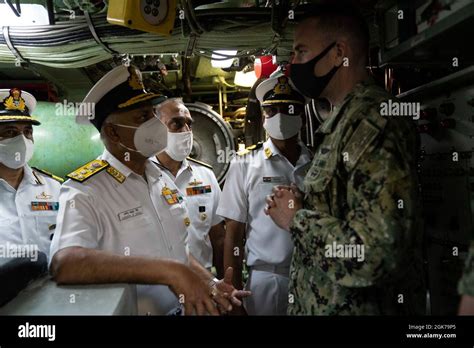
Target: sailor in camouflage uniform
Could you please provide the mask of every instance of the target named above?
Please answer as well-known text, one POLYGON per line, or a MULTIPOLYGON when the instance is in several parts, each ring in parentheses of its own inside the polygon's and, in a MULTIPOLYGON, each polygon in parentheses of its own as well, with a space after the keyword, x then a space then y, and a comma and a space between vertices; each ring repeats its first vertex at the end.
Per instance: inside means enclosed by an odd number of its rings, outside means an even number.
POLYGON ((295 246, 291 268, 288 314, 342 315, 424 314, 424 289, 420 250, 421 234, 417 226, 419 207, 417 197, 418 188, 416 168, 416 136, 410 119, 406 117, 381 117, 380 112, 381 105, 392 96, 376 85, 365 70, 365 58, 357 60, 356 50, 364 48, 362 22, 352 14, 329 9, 327 14, 321 11, 299 24, 295 34, 295 59, 291 67, 292 79, 298 89, 308 97, 325 97, 335 106, 316 133, 318 141, 312 166, 305 177, 303 194, 293 187, 276 188, 273 195, 268 197, 266 211, 279 226, 289 231, 295 246), (350 250, 360 249, 363 255, 345 254, 330 255, 335 246, 350 250), (346 56, 353 64, 340 69, 346 56), (323 75, 331 65, 333 69, 323 75), (352 41, 343 41, 349 36, 352 41))
POLYGON ((460 281, 458 287, 459 293, 463 296, 461 304, 460 313, 462 315, 474 315, 474 242, 472 242, 471 245, 466 263, 466 268, 465 268, 463 276, 460 281))

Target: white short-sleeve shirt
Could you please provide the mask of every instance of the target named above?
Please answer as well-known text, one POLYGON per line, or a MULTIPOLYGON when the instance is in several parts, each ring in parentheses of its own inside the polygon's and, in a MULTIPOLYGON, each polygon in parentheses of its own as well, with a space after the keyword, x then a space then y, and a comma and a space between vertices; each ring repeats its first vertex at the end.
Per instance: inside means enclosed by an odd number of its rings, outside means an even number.
MULTIPOLYGON (((173 259, 184 263, 188 263, 187 246, 187 228, 189 220, 184 202, 169 204, 162 193, 164 189, 178 190, 172 181, 152 162, 148 161, 145 172, 146 178, 135 173, 123 164, 106 150, 100 159, 105 160, 126 178, 121 184, 107 170, 103 170, 82 183, 70 180, 63 185, 60 195, 60 207, 56 232, 51 247, 51 258, 58 250, 74 246, 103 250, 127 256, 159 257, 173 259)), ((138 285, 138 314, 165 314, 178 305, 176 296, 165 286, 156 285, 152 286, 138 285)))
POLYGON ((44 174, 25 165, 23 178, 17 190, 10 186, 4 179, 0 178, 0 244, 4 247, 1 249, 11 255, 18 252, 18 245, 28 246, 29 248, 22 249, 27 257, 35 249, 48 255, 52 236, 55 230, 56 224, 56 218, 59 205, 58 201, 60 188, 59 182, 44 174))
POLYGON ((238 156, 232 160, 221 197, 217 213, 223 217, 247 224, 246 258, 248 266, 266 265, 289 266, 291 261, 293 246, 289 233, 276 225, 269 216, 265 215, 264 210, 266 204, 265 200, 266 196, 272 193, 272 188, 277 185, 288 185, 293 182, 297 184, 301 190, 304 177, 309 168, 312 155, 302 143, 300 156, 295 167, 282 155, 269 138, 261 147, 243 156, 238 156))
POLYGON ((191 223, 188 229, 188 240, 190 252, 204 267, 208 268, 212 267, 213 255, 213 250, 209 235, 209 229, 224 220, 216 213, 221 193, 220 187, 213 171, 209 168, 205 166, 187 159, 184 160, 175 178, 171 172, 161 165, 158 159, 154 158, 152 160, 163 170, 176 185, 180 191, 186 198, 186 203, 191 223))

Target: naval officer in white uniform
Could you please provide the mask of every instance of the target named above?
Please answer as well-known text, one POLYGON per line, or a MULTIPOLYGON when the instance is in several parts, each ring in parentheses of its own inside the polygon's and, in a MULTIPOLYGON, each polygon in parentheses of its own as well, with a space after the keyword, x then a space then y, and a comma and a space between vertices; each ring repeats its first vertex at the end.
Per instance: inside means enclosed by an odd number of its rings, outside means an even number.
POLYGON ((185 198, 191 224, 188 228, 188 242, 192 255, 205 267, 209 270, 214 265, 218 276, 223 277, 223 247, 225 231, 223 220, 216 212, 221 193, 220 187, 211 166, 207 164, 188 157, 192 150, 193 145, 192 118, 190 113, 180 98, 171 98, 160 104, 161 119, 168 129, 168 140, 166 150, 162 152, 152 159, 174 182, 185 198))
POLYGON ((245 286, 253 295, 243 302, 248 315, 285 315, 288 303, 289 270, 293 249, 292 240, 264 212, 266 196, 271 194, 273 186, 294 183, 300 186, 311 162, 311 153, 299 139, 299 133, 302 127, 303 105, 304 98, 291 86, 286 76, 266 80, 257 87, 256 94, 263 111, 263 125, 269 137, 266 142, 247 148, 232 160, 221 197, 217 213, 226 218, 226 231, 224 253, 225 267, 234 267, 234 286, 242 289, 242 263, 244 256, 244 237, 246 237, 245 249, 246 263, 249 268, 249 278, 245 286))
POLYGON ((58 202, 61 179, 45 171, 30 167, 27 163, 33 156, 34 150, 33 126, 37 126, 41 123, 32 117, 36 104, 36 99, 29 93, 16 88, 0 90, 0 246, 4 257, 27 257, 36 259, 38 250, 48 255, 52 236, 56 226, 56 217, 59 206, 58 202))
MULTIPOLYGON (((95 103, 95 115, 79 115, 78 122, 91 123, 99 130, 106 149, 101 157, 87 164, 67 176, 71 179, 62 186, 57 227, 51 248, 51 271, 57 282, 62 284, 107 283, 137 283, 138 314, 169 314, 182 304, 186 314, 217 314, 231 309, 232 305, 241 303, 237 297, 245 296, 245 292, 239 292, 223 280, 218 281, 187 252, 187 227, 191 224, 182 197, 177 189, 148 158, 164 149, 167 141, 167 129, 156 114, 153 105, 167 99, 163 96, 145 92, 140 71, 134 67, 120 66, 107 73, 92 89, 82 103, 95 103)), ((226 278, 233 276, 231 270, 226 278)))

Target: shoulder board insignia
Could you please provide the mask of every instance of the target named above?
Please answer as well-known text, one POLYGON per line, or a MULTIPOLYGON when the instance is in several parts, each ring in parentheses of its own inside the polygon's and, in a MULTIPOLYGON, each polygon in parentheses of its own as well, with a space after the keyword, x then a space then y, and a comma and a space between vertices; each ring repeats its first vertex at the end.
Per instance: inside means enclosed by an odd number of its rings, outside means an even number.
POLYGON ((261 148, 262 148, 263 144, 263 142, 259 142, 259 143, 252 145, 241 151, 237 152, 237 153, 239 156, 243 156, 248 154, 252 152, 261 148))
POLYGON ((32 167, 32 169, 49 177, 61 183, 65 182, 64 181, 64 179, 49 172, 41 169, 35 168, 37 167, 32 167))
POLYGON ((251 151, 246 149, 245 149, 243 150, 242 150, 238 152, 237 151, 237 155, 242 156, 244 156, 250 153, 251 153, 251 151))
POLYGON ((109 167, 109 162, 102 160, 94 160, 77 169, 73 172, 67 175, 67 177, 75 181, 80 182, 84 182, 91 177, 96 174, 109 167))
POLYGON ((210 169, 214 168, 211 165, 201 161, 195 159, 190 157, 187 157, 187 161, 188 160, 195 163, 202 165, 210 169))
POLYGON ((108 167, 107 168, 107 173, 109 174, 116 180, 121 184, 125 181, 126 177, 125 175, 115 168, 111 166, 110 166, 108 167))
POLYGON ((265 156, 267 159, 271 157, 272 156, 272 152, 270 148, 265 148, 264 151, 265 156))

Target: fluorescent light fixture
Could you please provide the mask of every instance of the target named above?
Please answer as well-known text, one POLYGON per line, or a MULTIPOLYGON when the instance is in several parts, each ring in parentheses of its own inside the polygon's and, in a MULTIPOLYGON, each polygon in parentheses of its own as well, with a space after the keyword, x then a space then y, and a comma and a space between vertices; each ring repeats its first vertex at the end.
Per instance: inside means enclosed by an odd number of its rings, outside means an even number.
POLYGON ((245 73, 241 71, 237 71, 235 75, 234 82, 234 84, 243 87, 252 87, 255 83, 257 81, 257 77, 254 71, 253 70, 245 73))
POLYGON ((231 66, 235 58, 225 59, 224 60, 225 56, 234 56, 237 54, 237 50, 215 50, 217 51, 213 51, 213 53, 211 57, 211 63, 212 67, 217 68, 227 68, 231 66), (224 57, 221 55, 225 55, 224 57))
MULTIPOLYGON (((21 16, 17 17, 9 6, 5 3, 0 3, 1 22, 0 26, 22 26, 45 25, 49 25, 49 20, 48 13, 46 9, 43 5, 35 4, 28 4, 20 3, 21 12, 21 16)), ((15 2, 13 2, 15 7, 16 9, 15 2)))

